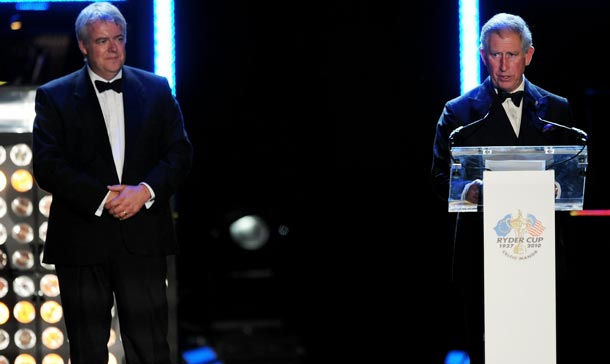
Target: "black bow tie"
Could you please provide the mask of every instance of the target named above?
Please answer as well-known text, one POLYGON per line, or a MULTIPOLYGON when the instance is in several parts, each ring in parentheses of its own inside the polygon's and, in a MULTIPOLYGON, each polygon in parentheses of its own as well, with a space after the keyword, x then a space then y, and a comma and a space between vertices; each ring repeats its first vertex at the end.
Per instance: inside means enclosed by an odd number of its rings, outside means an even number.
POLYGON ((520 104, 523 97, 524 91, 517 91, 513 93, 508 93, 504 91, 500 90, 498 90, 498 95, 502 103, 503 102, 508 98, 511 98, 513 103, 518 107, 520 104))
POLYGON ((111 89, 120 94, 123 90, 122 78, 121 78, 111 82, 106 82, 98 80, 95 81, 95 83, 97 90, 101 93, 107 90, 111 89))

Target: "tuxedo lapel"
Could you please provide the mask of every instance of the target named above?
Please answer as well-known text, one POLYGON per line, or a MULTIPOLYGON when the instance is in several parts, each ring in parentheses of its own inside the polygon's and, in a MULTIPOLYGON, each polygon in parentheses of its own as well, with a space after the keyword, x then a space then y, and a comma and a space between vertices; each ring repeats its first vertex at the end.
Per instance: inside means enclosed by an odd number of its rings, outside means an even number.
POLYGON ((125 130, 125 143, 124 170, 128 170, 131 157, 134 152, 133 147, 137 145, 137 140, 138 132, 143 127, 141 124, 144 116, 147 112, 145 107, 146 103, 146 91, 140 82, 128 68, 123 68, 123 84, 124 88, 123 95, 125 130))
POLYGON ((109 167, 108 172, 116 176, 118 181, 114 160, 106 126, 100 104, 88 74, 86 66, 76 79, 73 97, 75 98, 72 104, 75 105, 75 112, 76 116, 75 125, 80 130, 80 135, 83 135, 88 141, 82 145, 89 147, 89 151, 83 155, 97 155, 105 161, 109 167))

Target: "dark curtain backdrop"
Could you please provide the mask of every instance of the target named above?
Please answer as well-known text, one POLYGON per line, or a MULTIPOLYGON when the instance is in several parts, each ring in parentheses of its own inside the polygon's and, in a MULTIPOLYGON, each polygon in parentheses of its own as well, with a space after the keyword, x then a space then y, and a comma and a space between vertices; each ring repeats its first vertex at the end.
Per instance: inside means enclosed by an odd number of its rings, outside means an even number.
MULTIPOLYGON (((366 353, 378 358, 394 348, 403 349, 393 358, 417 355, 440 362, 447 347, 444 333, 450 319, 451 296, 447 295, 451 238, 451 217, 446 211, 446 202, 433 197, 428 181, 435 125, 445 101, 459 95, 458 1, 273 1, 177 1, 176 6, 177 94, 196 153, 193 174, 176 199, 182 253, 178 261, 181 307, 186 313, 199 312, 189 319, 189 332, 205 329, 214 316, 208 304, 195 299, 195 292, 206 292, 208 268, 243 259, 210 245, 229 213, 239 209, 259 211, 291 229, 287 239, 274 241, 279 245, 272 258, 260 257, 262 265, 271 261, 281 276, 280 290, 274 292, 281 315, 308 345, 313 356, 361 357, 366 353)), ((594 0, 570 1, 489 0, 480 2, 481 23, 500 10, 519 14, 530 24, 536 49, 527 77, 533 82, 571 100, 577 125, 590 134, 586 208, 610 208, 603 178, 608 154, 603 138, 609 131, 604 108, 610 85, 604 52, 608 37, 607 16, 610 4, 594 0)), ((602 258, 608 256, 608 242, 603 238, 605 218, 574 218, 571 230, 575 243, 571 250, 577 279, 582 283, 582 299, 596 309, 603 306, 599 286, 607 276, 602 258)), ((43 33, 53 33, 57 38, 36 41, 54 49, 55 63, 39 81, 71 71, 83 65, 73 38, 73 22, 80 6, 69 5, 59 10, 52 16, 29 14, 38 26, 24 38, 28 41, 43 33)), ((152 70, 150 1, 134 0, 123 4, 129 24, 128 63, 152 70)), ((7 60, 12 51, 29 51, 2 31, 2 42, 11 46, 2 51, 0 76, 15 75, 15 65, 7 60)), ((0 13, 5 21, 9 10, 3 4, 0 13)))

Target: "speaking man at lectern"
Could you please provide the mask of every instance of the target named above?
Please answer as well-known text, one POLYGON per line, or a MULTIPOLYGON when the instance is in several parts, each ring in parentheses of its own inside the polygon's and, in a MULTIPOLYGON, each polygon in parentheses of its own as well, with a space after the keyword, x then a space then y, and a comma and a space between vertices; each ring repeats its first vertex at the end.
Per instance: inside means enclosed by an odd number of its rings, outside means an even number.
MULTIPOLYGON (((572 129, 573 122, 571 109, 567 99, 552 93, 530 82, 524 75, 526 67, 531 63, 534 52, 531 30, 520 16, 504 13, 495 15, 482 26, 480 38, 480 55, 489 75, 479 86, 445 103, 437 124, 433 150, 431 176, 438 195, 446 201, 448 197, 452 146, 505 146, 570 145, 583 144, 576 129, 572 129)), ((452 255, 452 284, 459 296, 451 305, 462 305, 459 314, 463 315, 463 326, 454 345, 464 347, 468 350, 472 364, 484 364, 483 249, 483 212, 456 213, 455 231, 452 255)), ((558 230, 556 234, 557 248, 558 296, 563 293, 561 285, 565 278, 564 252, 562 234, 558 230)), ((558 299, 558 342, 562 336, 561 303, 558 299)), ((465 191, 465 196, 481 196, 482 191, 465 191)), ((482 188, 482 183, 472 183, 469 187, 482 188)), ((556 227, 561 228, 562 224, 558 213, 556 227)))

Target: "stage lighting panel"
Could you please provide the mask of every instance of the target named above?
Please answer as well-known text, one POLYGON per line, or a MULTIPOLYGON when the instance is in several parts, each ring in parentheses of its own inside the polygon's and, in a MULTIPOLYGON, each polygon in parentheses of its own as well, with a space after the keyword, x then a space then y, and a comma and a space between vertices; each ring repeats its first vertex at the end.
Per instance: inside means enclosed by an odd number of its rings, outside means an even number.
POLYGON ((42 252, 46 235, 47 220, 52 199, 50 195, 38 187, 34 180, 32 169, 31 133, 0 133, 0 342, 0 364, 67 364, 69 360, 69 350, 59 292, 59 286, 53 265, 42 264, 42 252))
MULTIPOLYGON (((0 169, 0 364, 69 364, 69 344, 64 323, 58 282, 54 265, 43 262, 43 249, 46 238, 49 214, 53 198, 51 194, 43 190, 37 185, 33 175, 32 126, 36 87, 28 86, 5 86, 0 89, 0 169)), ((119 321, 115 306, 112 310, 112 324, 108 345, 109 353, 108 364, 117 364, 124 361, 124 350, 119 331, 119 321)))

